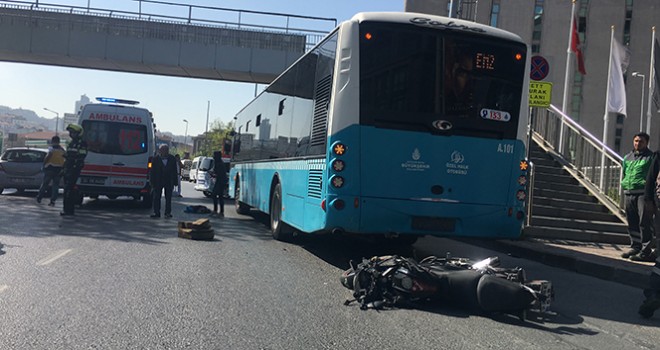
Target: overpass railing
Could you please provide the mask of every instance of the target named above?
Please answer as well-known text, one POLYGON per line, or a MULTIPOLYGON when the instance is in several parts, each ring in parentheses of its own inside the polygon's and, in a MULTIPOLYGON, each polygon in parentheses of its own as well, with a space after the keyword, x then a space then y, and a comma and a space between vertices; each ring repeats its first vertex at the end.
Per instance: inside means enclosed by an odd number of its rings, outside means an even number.
POLYGON ((534 109, 531 118, 532 137, 540 144, 552 149, 554 155, 574 177, 613 212, 621 215, 624 211, 624 200, 620 184, 622 176, 622 157, 608 147, 599 139, 590 133, 558 108, 552 105, 546 109, 534 109))
POLYGON ((242 30, 305 35, 306 39, 306 45, 307 51, 321 40, 329 32, 337 26, 337 20, 333 18, 328 18, 269 12, 245 10, 206 6, 192 5, 152 0, 133 0, 129 2, 117 3, 118 8, 110 9, 90 7, 93 0, 88 0, 86 7, 69 5, 54 4, 41 1, 0 0, 0 7, 14 8, 26 10, 45 11, 127 19, 141 20, 153 22, 237 29, 242 30))

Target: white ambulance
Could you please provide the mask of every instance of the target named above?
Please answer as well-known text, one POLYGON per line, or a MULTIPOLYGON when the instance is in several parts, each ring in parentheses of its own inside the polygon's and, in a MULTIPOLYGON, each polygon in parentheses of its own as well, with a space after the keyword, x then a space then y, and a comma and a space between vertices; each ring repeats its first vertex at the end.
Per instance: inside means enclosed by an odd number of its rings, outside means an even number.
POLYGON ((129 196, 141 201, 144 207, 150 207, 152 202, 151 189, 148 178, 152 157, 155 153, 154 125, 152 113, 143 108, 135 107, 139 102, 109 98, 96 98, 100 103, 86 104, 79 113, 79 123, 83 128, 83 138, 86 142, 88 151, 78 183, 79 190, 82 195, 79 199, 80 204, 83 196, 98 198, 101 194, 113 200, 120 196, 129 196))

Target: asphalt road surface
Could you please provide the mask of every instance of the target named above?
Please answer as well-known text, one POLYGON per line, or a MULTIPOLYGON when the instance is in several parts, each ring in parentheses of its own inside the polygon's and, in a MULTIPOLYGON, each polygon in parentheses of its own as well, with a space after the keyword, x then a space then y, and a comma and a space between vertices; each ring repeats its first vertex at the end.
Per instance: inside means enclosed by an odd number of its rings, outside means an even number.
POLYGON ((174 199, 174 219, 149 219, 150 210, 141 209, 129 199, 86 200, 74 219, 60 217, 61 201, 54 207, 36 203, 34 193, 16 194, 6 190, 0 199, 0 349, 660 349, 660 315, 645 321, 635 313, 643 297, 638 289, 565 271, 452 240, 432 238, 422 239, 411 248, 373 247, 367 243, 329 237, 299 237, 293 244, 275 241, 269 236, 265 215, 240 216, 227 204, 225 218, 210 218, 217 234, 214 241, 193 241, 176 237, 176 222, 209 216, 183 213, 184 205, 213 205, 186 182, 183 197, 174 199), (489 316, 471 313, 451 305, 434 305, 422 309, 360 310, 358 305, 342 305, 352 294, 339 284, 339 277, 351 259, 394 253, 419 257, 431 254, 444 255, 448 250, 455 256, 478 258, 499 255, 504 266, 524 266, 529 277, 552 280, 557 296, 549 314, 523 322, 507 315, 489 316))

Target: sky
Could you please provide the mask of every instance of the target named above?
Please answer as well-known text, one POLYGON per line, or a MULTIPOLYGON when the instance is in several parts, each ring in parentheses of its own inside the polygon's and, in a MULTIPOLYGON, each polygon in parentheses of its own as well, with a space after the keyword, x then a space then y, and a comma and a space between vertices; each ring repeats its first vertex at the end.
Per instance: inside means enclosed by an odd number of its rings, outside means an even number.
MULTIPOLYGON (((113 97, 140 101, 139 106, 149 109, 154 115, 158 130, 171 132, 177 135, 184 135, 186 127, 184 119, 188 120, 187 135, 197 135, 205 132, 208 108, 209 125, 218 120, 228 124, 238 111, 254 98, 256 84, 105 71, 18 63, 0 62, 0 105, 32 110, 44 118, 55 118, 55 114, 43 109, 47 108, 54 111, 62 117, 64 113, 74 113, 75 103, 84 94, 92 100, 96 97, 113 97)), ((381 11, 403 11, 405 0, 189 0, 163 1, 172 3, 299 15, 327 18, 336 18, 338 23, 348 19, 358 12, 381 11)), ((138 12, 138 2, 133 0, 39 0, 40 5, 45 3, 138 12)), ((150 7, 143 3, 141 12, 183 16, 187 16, 187 9, 173 10, 173 6, 150 7)), ((331 30, 334 25, 330 22, 312 22, 290 23, 291 27, 300 26, 311 29, 331 30), (320 24, 326 28, 314 28, 320 24)), ((253 19, 245 14, 241 21, 266 22, 272 20, 263 16, 253 19)), ((212 16, 199 11, 198 17, 212 16)), ((261 91, 266 85, 257 85, 256 90, 261 91)), ((216 16, 219 11, 212 11, 216 16)))

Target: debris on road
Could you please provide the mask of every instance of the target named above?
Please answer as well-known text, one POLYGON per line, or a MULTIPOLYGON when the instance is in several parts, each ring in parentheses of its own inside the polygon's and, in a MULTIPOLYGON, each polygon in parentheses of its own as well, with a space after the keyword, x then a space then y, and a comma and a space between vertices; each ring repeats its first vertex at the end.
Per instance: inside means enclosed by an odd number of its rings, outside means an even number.
POLYGON ((195 240, 213 240, 214 236, 214 231, 208 218, 204 218, 193 221, 182 221, 178 222, 178 237, 190 239, 195 240))

